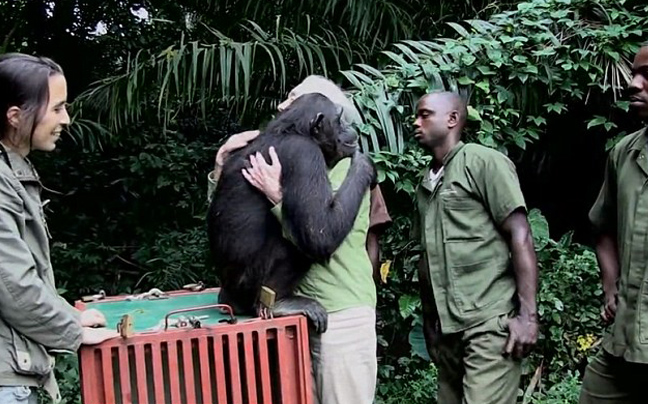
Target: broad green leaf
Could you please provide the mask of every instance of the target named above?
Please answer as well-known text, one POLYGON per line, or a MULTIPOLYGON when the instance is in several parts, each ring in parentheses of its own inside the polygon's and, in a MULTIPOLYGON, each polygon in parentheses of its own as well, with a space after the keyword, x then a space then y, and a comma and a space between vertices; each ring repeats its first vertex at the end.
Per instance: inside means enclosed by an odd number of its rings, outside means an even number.
POLYGON ((539 251, 545 248, 549 242, 550 236, 548 223, 546 219, 539 210, 534 208, 529 211, 528 218, 529 223, 532 233, 534 241, 535 249, 539 251))
POLYGON ((408 339, 412 352, 426 361, 430 361, 431 359, 427 350, 423 330, 422 324, 417 324, 410 330, 409 334, 408 339))

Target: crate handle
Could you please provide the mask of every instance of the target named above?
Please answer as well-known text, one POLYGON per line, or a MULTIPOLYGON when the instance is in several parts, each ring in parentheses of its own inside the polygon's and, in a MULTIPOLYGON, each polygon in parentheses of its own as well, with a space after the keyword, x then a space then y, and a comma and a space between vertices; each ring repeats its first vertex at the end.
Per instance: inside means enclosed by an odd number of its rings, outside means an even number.
POLYGON ((167 313, 165 317, 165 324, 164 331, 167 331, 168 327, 168 320, 171 315, 181 313, 201 310, 214 308, 218 308, 223 309, 229 313, 230 319, 226 321, 231 324, 236 324, 237 320, 234 315, 231 306, 223 304, 216 304, 214 305, 210 305, 200 306, 188 308, 174 310, 167 313))

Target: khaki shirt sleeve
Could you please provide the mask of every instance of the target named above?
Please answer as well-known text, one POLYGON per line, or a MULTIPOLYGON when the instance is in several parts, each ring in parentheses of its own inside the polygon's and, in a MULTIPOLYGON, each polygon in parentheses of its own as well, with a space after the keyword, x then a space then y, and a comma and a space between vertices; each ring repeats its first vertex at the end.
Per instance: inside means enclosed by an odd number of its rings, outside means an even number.
POLYGON ((378 185, 370 192, 370 218, 369 231, 381 231, 393 222, 389 214, 379 185, 378 185))
POLYGON ((476 172, 471 172, 472 176, 475 180, 477 190, 481 195, 483 201, 497 225, 501 225, 516 209, 522 208, 526 211, 526 206, 519 182, 515 167, 512 161, 502 154, 493 152, 481 159, 481 164, 478 163, 476 172))
POLYGON ((597 198, 589 212, 589 219, 593 226, 599 231, 614 231, 616 224, 616 214, 617 210, 616 201, 616 182, 615 167, 613 155, 610 155, 606 162, 603 183, 601 187, 597 198))
POLYGON ((0 315, 4 321, 21 334, 48 348, 76 351, 82 342, 82 328, 78 314, 74 313, 74 309, 58 295, 54 289, 46 284, 37 274, 36 266, 27 243, 21 238, 19 224, 23 216, 22 203, 11 184, 6 178, 0 177, 0 315))

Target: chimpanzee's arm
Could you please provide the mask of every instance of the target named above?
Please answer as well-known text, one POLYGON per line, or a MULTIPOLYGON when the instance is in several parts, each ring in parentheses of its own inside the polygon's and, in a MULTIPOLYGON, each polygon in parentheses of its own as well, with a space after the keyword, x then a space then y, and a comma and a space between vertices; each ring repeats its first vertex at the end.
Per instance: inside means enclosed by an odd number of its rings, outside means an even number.
POLYGON ((349 170, 345 179, 334 196, 327 174, 327 168, 322 154, 317 145, 308 139, 296 138, 284 143, 284 147, 278 152, 282 167, 282 215, 284 226, 291 238, 302 251, 316 260, 321 261, 328 259, 339 246, 350 231, 355 221, 362 199, 375 175, 374 169, 367 157, 359 153, 353 156, 349 170))

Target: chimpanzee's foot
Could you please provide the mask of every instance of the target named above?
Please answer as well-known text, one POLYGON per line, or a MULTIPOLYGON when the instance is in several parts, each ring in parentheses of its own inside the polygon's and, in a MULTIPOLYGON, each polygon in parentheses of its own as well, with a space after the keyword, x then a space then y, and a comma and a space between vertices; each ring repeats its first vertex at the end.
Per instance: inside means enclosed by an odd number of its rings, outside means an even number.
POLYGON ((272 311, 272 315, 278 317, 300 314, 302 314, 306 316, 314 327, 315 332, 320 333, 325 332, 327 328, 328 314, 322 305, 316 301, 310 298, 293 296, 294 297, 287 297, 277 301, 276 302, 272 311))

